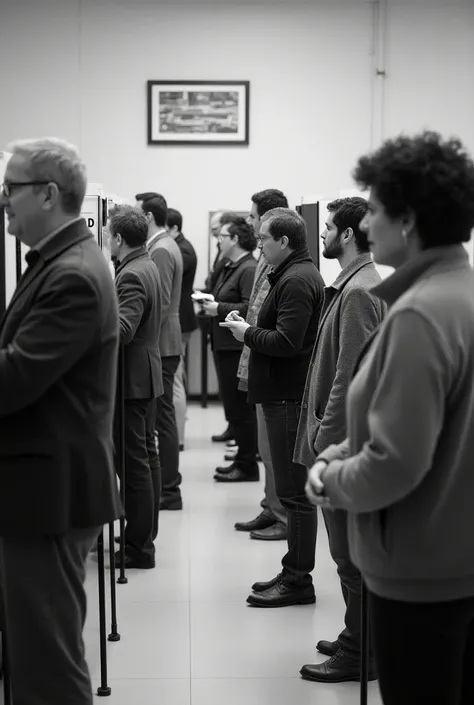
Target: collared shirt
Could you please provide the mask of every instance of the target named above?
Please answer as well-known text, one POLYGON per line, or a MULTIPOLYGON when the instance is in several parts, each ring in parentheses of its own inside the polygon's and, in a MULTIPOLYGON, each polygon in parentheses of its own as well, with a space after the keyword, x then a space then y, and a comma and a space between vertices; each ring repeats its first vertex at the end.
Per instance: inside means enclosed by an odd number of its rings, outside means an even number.
POLYGON ((73 224, 82 220, 82 216, 77 216, 68 221, 51 232, 46 235, 35 244, 31 249, 37 252, 41 252, 45 245, 49 242, 61 232, 73 224))
POLYGON ((146 244, 146 247, 148 251, 149 251, 155 242, 162 236, 168 233, 169 232, 165 229, 167 228, 161 228, 163 229, 159 230, 153 235, 149 238, 146 244))

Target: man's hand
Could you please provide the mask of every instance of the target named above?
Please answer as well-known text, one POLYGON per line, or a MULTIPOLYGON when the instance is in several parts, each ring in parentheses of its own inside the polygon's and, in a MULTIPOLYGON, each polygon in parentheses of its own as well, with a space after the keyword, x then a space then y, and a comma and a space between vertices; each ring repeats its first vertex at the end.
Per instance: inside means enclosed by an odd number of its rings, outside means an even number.
POLYGON ((305 489, 308 498, 312 504, 328 508, 330 507, 330 500, 324 496, 324 491, 323 476, 324 472, 327 468, 327 463, 324 461, 317 461, 308 474, 308 478, 305 489))
POLYGON ((218 302, 216 301, 202 300, 201 305, 204 311, 207 316, 216 317, 218 314, 218 302))
POLYGON ((227 315, 225 322, 218 324, 222 327, 229 328, 233 335, 236 340, 243 342, 246 331, 250 326, 243 318, 239 316, 237 312, 233 311, 227 315))

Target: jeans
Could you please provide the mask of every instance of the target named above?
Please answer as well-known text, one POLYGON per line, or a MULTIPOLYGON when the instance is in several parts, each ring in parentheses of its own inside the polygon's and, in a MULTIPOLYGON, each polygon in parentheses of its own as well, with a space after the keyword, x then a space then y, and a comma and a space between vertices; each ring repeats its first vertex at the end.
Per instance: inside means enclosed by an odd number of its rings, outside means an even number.
POLYGON ((154 460, 150 461, 147 439, 147 418, 150 407, 154 405, 154 400, 146 399, 126 399, 124 404, 125 424, 125 506, 126 525, 125 538, 128 555, 135 560, 144 563, 154 562, 155 550, 152 537, 154 521, 154 488, 156 484, 152 477, 152 472, 159 470, 159 465, 154 460))
POLYGON ((359 661, 361 648, 361 587, 362 581, 360 572, 351 561, 349 552, 347 512, 340 510, 329 510, 323 509, 322 511, 328 534, 330 554, 337 567, 337 571, 340 579, 343 597, 346 605, 345 620, 345 628, 338 637, 338 641, 342 650, 347 657, 359 661))
POLYGON ((439 603, 411 603, 385 599, 369 593, 374 646, 380 689, 384 705, 472 705, 474 701, 474 597, 456 601, 439 603))
POLYGON ((232 429, 238 450, 233 462, 244 471, 248 469, 254 473, 257 466, 256 458, 257 448, 257 426, 255 408, 247 403, 247 393, 239 390, 237 372, 240 359, 241 351, 237 350, 227 350, 223 351, 214 351, 214 357, 226 417, 232 429))
POLYGON ((100 532, 98 528, 74 529, 63 535, 54 536, 4 537, 0 542, 2 553, 0 581, 4 611, 5 627, 8 640, 10 673, 12 682, 13 702, 18 705, 93 705, 94 701, 82 634, 86 616, 87 599, 84 584, 86 574, 85 565, 87 557, 100 532))
POLYGON ((262 511, 262 515, 276 522, 287 524, 287 515, 276 493, 275 481, 271 454, 265 421, 261 404, 256 405, 258 439, 258 447, 259 453, 265 468, 265 492, 264 497, 261 502, 262 511))
POLYGON ((180 356, 169 356, 162 358, 163 395, 156 400, 156 429, 158 437, 158 447, 162 478, 162 492, 163 498, 179 499, 181 495, 180 488, 182 478, 179 472, 179 441, 173 399, 174 378, 180 361, 180 356))
POLYGON ((301 404, 293 401, 262 402, 262 407, 271 451, 277 496, 287 513, 288 521, 288 551, 282 560, 282 581, 288 585, 302 588, 312 585, 312 578, 310 574, 314 568, 317 526, 317 510, 306 497, 305 488, 307 477, 307 470, 301 465, 293 462, 293 456, 301 404))

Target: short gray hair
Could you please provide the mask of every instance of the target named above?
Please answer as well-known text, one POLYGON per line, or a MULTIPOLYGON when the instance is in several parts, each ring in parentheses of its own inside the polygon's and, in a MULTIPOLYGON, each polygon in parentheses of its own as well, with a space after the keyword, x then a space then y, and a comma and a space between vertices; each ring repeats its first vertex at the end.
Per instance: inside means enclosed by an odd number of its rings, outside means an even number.
POLYGON ((62 140, 54 138, 20 140, 9 146, 8 151, 16 155, 23 156, 27 162, 27 170, 32 180, 52 182, 56 183, 60 191, 60 200, 63 210, 67 213, 79 215, 86 192, 87 186, 87 178, 86 169, 76 147, 62 140))

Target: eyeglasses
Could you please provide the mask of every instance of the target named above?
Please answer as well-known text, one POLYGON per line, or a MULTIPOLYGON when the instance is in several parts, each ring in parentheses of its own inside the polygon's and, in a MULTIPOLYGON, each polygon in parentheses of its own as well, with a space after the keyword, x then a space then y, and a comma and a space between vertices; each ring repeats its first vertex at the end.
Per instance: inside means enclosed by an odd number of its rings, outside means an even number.
POLYGON ((1 194, 7 198, 11 197, 12 189, 17 188, 26 186, 41 185, 48 185, 52 181, 32 181, 28 182, 10 182, 2 184, 1 189, 1 194))

